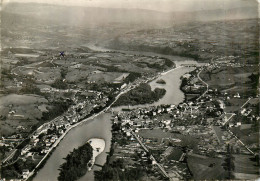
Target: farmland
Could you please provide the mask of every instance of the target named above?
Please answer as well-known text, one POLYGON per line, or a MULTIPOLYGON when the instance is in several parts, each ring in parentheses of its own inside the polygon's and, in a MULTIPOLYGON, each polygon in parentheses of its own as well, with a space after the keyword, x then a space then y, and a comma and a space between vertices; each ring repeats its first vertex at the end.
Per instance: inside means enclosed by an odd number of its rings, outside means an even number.
POLYGON ((1 122, 0 131, 2 135, 7 135, 18 131, 22 131, 29 127, 30 127, 36 123, 38 119, 42 117, 42 112, 47 111, 46 106, 48 105, 48 101, 43 97, 35 95, 27 95, 9 94, 11 95, 7 95, 0 98, 0 103, 1 103, 0 107, 1 117, 2 117, 1 122))
POLYGON ((188 155, 188 163, 189 167, 193 174, 194 178, 194 179, 199 180, 213 179, 214 180, 220 180, 224 179, 226 175, 225 171, 222 167, 223 159, 217 158, 211 158, 198 155, 194 154, 190 154, 192 155, 188 155))

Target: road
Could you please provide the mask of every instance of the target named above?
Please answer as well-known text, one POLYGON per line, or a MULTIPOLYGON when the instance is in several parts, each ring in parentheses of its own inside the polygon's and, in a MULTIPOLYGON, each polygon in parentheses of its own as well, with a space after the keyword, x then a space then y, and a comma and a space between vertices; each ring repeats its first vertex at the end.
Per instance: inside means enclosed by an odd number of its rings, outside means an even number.
MULTIPOLYGON (((155 163, 159 168, 162 172, 165 177, 169 178, 168 174, 167 173, 163 167, 159 164, 153 156, 152 154, 151 157, 150 157, 152 161, 156 162, 155 163)), ((131 134, 136 138, 139 143, 146 152, 149 152, 148 148, 144 145, 138 136, 130 129, 131 130, 131 134)))
POLYGON ((236 115, 235 113, 228 113, 226 114, 231 114, 231 116, 222 124, 224 125, 232 119, 232 117, 236 115))
POLYGON ((209 86, 206 82, 201 79, 200 74, 203 70, 202 68, 199 73, 197 75, 198 79, 204 84, 206 85, 206 91, 198 98, 196 99, 198 100, 202 98, 208 91, 209 86))
MULTIPOLYGON (((151 153, 151 157, 150 157, 153 162, 154 160, 154 162, 158 167, 160 169, 164 176, 172 180, 179 180, 180 176, 176 171, 175 174, 179 178, 170 178, 169 176, 161 164, 158 163, 152 154, 151 153)), ((133 129, 129 129, 131 130, 131 134, 135 137, 143 149, 147 152, 149 152, 148 148, 144 145, 140 139, 132 130, 133 129)))
POLYGON ((249 97, 247 101, 241 106, 241 109, 253 98, 249 97))
POLYGON ((247 147, 249 146, 247 146, 235 135, 232 131, 228 129, 228 132, 236 138, 238 142, 244 146, 251 154, 255 156, 255 153, 249 148, 247 147))
MULTIPOLYGON (((238 141, 240 143, 253 155, 255 156, 255 153, 246 145, 232 132, 230 132, 232 131, 228 129, 228 130, 238 141)), ((248 99, 240 108, 241 110, 252 98, 251 97, 249 98, 248 99)))
MULTIPOLYGON (((236 138, 238 142, 248 150, 251 154, 255 156, 256 154, 246 145, 229 129, 227 129, 230 134, 236 138)), ((241 109, 252 99, 250 98, 239 108, 241 109)), ((223 124, 225 125, 230 119, 231 121, 231 118, 236 114, 232 113, 232 116, 223 124)))
POLYGON ((14 156, 17 150, 18 149, 13 149, 9 155, 10 156, 7 156, 4 160, 3 158, 2 164, 6 162, 14 156))

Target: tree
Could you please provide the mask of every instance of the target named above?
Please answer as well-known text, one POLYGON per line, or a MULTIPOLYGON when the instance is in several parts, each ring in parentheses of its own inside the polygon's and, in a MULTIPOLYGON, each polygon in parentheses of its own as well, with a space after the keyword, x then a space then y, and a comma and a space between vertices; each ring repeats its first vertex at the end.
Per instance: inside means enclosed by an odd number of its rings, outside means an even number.
POLYGON ((235 168, 234 162, 234 158, 232 154, 232 149, 233 151, 232 147, 230 147, 229 143, 227 146, 227 151, 226 155, 225 162, 226 163, 222 164, 223 168, 228 172, 228 178, 226 179, 233 179, 234 177, 233 172, 235 168))

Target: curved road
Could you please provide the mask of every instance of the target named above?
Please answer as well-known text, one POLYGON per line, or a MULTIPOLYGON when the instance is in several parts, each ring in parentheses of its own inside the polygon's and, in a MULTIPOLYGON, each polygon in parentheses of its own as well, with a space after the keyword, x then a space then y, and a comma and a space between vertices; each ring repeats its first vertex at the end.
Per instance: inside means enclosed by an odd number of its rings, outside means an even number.
POLYGON ((198 79, 204 84, 206 85, 206 91, 198 98, 196 99, 199 100, 200 99, 208 92, 209 86, 206 82, 201 79, 200 74, 203 70, 203 67, 201 70, 197 75, 198 79))

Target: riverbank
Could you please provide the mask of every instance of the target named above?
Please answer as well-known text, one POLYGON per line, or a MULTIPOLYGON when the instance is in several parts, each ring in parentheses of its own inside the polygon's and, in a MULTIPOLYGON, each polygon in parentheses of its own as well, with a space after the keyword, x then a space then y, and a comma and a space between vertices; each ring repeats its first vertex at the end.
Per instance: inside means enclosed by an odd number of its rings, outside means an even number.
POLYGON ((93 153, 91 161, 90 160, 91 166, 88 168, 89 172, 92 168, 94 166, 96 157, 101 154, 104 150, 106 145, 105 142, 105 140, 96 138, 93 138, 88 141, 88 142, 91 146, 93 149, 93 153))

